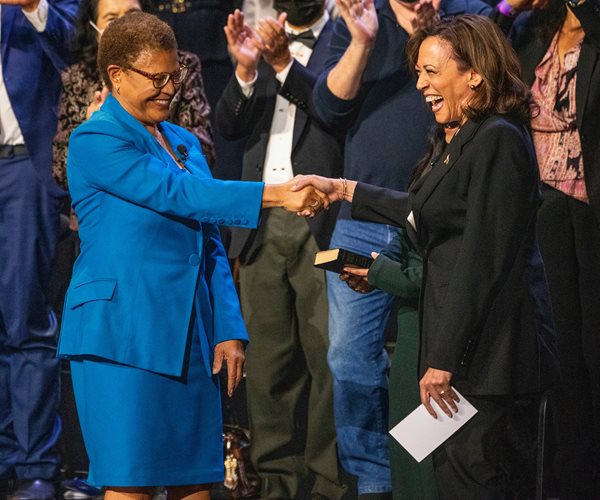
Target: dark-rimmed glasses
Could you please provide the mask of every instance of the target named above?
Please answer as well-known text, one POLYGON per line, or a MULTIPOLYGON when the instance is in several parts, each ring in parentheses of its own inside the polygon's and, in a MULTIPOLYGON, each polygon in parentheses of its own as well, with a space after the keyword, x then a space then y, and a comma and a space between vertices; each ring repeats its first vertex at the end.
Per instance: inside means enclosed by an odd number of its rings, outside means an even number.
POLYGON ((155 73, 149 73, 130 66, 127 69, 135 72, 153 81, 153 86, 157 89, 162 89, 172 79, 174 86, 180 85, 186 78, 188 74, 188 67, 181 65, 177 71, 171 73, 167 72, 155 73))

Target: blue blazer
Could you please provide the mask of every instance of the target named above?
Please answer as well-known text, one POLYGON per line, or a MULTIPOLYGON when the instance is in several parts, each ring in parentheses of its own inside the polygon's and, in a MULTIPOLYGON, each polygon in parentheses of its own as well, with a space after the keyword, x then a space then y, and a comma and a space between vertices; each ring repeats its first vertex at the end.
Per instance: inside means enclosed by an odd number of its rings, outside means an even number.
POLYGON ((1 54, 4 81, 10 101, 27 145, 32 163, 41 177, 51 190, 64 194, 52 180, 52 158, 51 143, 56 132, 59 97, 61 89, 60 71, 67 65, 70 49, 70 43, 75 31, 75 21, 79 5, 79 0, 48 0, 49 6, 47 23, 45 31, 38 33, 18 6, 3 5, 1 11, 1 54))
POLYGON ((264 184, 213 180, 197 138, 185 130, 166 122, 160 124, 161 130, 175 150, 180 143, 188 149, 187 171, 180 170, 174 161, 144 126, 125 111, 110 94, 102 108, 72 133, 69 144, 67 172, 73 205, 79 219, 81 249, 66 297, 58 350, 59 356, 68 358, 86 356, 97 357, 164 374, 178 376, 182 374, 186 346, 194 311, 206 369, 210 374, 214 344, 231 339, 248 340, 229 267, 216 224, 244 227, 257 227, 264 184))

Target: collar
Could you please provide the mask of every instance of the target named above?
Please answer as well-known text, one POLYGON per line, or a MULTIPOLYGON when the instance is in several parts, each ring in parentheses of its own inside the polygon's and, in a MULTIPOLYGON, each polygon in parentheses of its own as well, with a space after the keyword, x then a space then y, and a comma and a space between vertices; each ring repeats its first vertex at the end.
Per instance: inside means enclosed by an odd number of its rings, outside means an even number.
POLYGON ((285 29, 286 33, 299 34, 309 30, 312 30, 316 40, 318 39, 320 34, 329 20, 329 14, 326 9, 322 16, 316 21, 311 25, 300 30, 294 29, 286 22, 285 25, 285 29))

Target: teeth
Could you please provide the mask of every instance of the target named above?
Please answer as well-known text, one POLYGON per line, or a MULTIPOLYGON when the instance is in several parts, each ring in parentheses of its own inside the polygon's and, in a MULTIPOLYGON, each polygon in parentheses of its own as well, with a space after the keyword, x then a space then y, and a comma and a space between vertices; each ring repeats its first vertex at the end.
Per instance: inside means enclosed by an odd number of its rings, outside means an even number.
POLYGON ((436 102, 443 99, 442 96, 436 95, 427 95, 425 99, 428 103, 432 102, 436 102))

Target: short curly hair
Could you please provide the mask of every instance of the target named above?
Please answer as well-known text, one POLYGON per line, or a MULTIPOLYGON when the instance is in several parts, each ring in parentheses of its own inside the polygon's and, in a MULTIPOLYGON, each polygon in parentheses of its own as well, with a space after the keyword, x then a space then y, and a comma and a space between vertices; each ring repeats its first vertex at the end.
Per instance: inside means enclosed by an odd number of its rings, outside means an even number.
POLYGON ((153 15, 142 12, 135 12, 114 20, 108 26, 101 37, 98 52, 98 67, 101 78, 112 92, 112 84, 108 75, 107 69, 109 65, 116 65, 123 68, 131 66, 144 51, 161 50, 165 51, 177 50, 177 43, 172 29, 164 22, 153 15))

